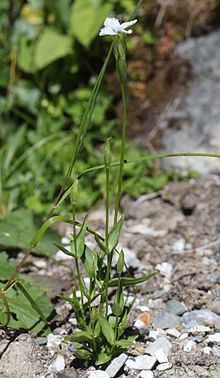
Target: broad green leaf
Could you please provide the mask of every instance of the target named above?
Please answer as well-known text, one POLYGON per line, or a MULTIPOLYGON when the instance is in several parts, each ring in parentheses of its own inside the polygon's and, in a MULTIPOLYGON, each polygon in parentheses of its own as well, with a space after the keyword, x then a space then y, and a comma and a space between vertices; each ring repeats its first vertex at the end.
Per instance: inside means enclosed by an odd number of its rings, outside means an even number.
POLYGON ((24 36, 22 39, 21 37, 19 42, 18 57, 18 67, 26 73, 28 73, 30 74, 35 72, 34 53, 35 47, 34 43, 28 44, 28 42, 26 38, 24 36))
POLYGON ((71 43, 72 43, 70 36, 60 34, 55 30, 51 28, 45 28, 43 32, 40 36, 36 46, 35 59, 36 68, 41 69, 54 61, 71 53, 72 51, 71 43))
MULTIPOLYGON (((9 248, 24 249, 28 248, 30 245, 30 241, 32 237, 36 232, 39 226, 38 222, 34 222, 33 216, 30 210, 22 209, 10 213, 5 216, 0 223, 0 247, 5 249, 9 248)), ((34 249, 35 252, 49 256, 51 256, 55 254, 57 250, 52 243, 60 242, 60 238, 56 232, 49 229, 46 234, 42 238, 34 249)))
POLYGON ((122 310, 119 304, 115 302, 116 303, 113 303, 112 307, 112 311, 115 316, 120 316, 121 312, 122 314, 123 308, 122 310))
POLYGON ((0 252, 0 281, 4 281, 8 280, 15 270, 16 266, 16 262, 14 261, 10 261, 8 258, 8 254, 7 256, 6 252, 0 252))
POLYGON ((118 341, 116 341, 115 345, 118 347, 128 348, 131 344, 132 345, 135 340, 138 336, 139 335, 133 335, 135 336, 130 336, 126 339, 122 339, 118 341))
POLYGON ((93 353, 86 349, 82 349, 84 348, 80 349, 79 349, 76 351, 74 353, 77 358, 82 359, 88 360, 92 358, 93 353))
POLYGON ((71 9, 70 20, 70 26, 71 32, 86 48, 97 34, 102 25, 105 18, 110 12, 112 8, 112 5, 104 2, 100 0, 76 0, 73 4, 71 9))
POLYGON ((90 342, 94 339, 93 338, 89 333, 88 331, 80 331, 82 332, 78 332, 71 336, 70 339, 71 342, 90 342))
POLYGON ((111 360, 112 358, 112 356, 110 356, 104 351, 106 350, 101 350, 101 351, 98 355, 97 359, 96 360, 96 364, 97 366, 100 365, 104 364, 111 360))
POLYGON ((110 345, 114 345, 115 341, 115 338, 114 331, 110 324, 103 316, 99 315, 98 318, 98 320, 100 324, 102 332, 106 339, 110 345))
POLYGON ((119 240, 121 228, 123 224, 124 218, 124 216, 122 216, 118 222, 113 228, 109 234, 109 241, 108 245, 109 249, 110 252, 114 250, 114 249, 117 245, 119 240))
MULTIPOLYGON (((158 273, 156 272, 152 272, 148 274, 138 278, 126 277, 124 277, 120 278, 122 287, 123 286, 129 286, 138 284, 142 283, 146 281, 158 273)), ((109 287, 116 287, 118 286, 118 282, 119 278, 114 278, 109 281, 109 287)))
MULTIPOLYGON (((27 329, 33 332, 38 332, 45 326, 45 322, 41 318, 43 313, 44 320, 51 314, 53 307, 48 297, 46 296, 44 291, 38 286, 34 285, 29 282, 25 282, 25 280, 22 276, 22 280, 20 282, 24 288, 23 293, 21 289, 15 285, 9 289, 5 294, 7 300, 9 305, 11 316, 8 326, 15 329, 27 329), (33 299, 30 302, 30 296, 33 299), (29 296, 29 299, 26 298, 29 296), (39 311, 41 314, 40 316, 39 311)), ((4 307, 2 302, 0 299, 0 323, 4 324, 6 319, 6 315, 4 307)), ((0 284, 0 288, 4 285, 0 284)))

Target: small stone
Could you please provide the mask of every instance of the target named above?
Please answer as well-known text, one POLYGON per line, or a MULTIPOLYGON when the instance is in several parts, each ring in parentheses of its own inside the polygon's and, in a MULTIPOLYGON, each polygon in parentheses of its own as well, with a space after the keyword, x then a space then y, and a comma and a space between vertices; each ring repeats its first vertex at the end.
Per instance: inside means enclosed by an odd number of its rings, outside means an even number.
POLYGON ((220 300, 217 299, 213 301, 210 301, 209 308, 215 313, 219 315, 220 315, 220 300))
POLYGON ((212 348, 212 350, 213 356, 218 357, 220 357, 220 348, 215 346, 212 348))
POLYGON ((37 337, 34 341, 36 345, 40 345, 40 346, 48 344, 47 343, 47 338, 45 337, 37 337))
POLYGON ((54 374, 58 373, 60 371, 64 370, 65 366, 65 364, 64 357, 62 355, 58 354, 55 360, 49 367, 50 371, 54 374))
POLYGON ((175 315, 181 315, 187 311, 187 309, 186 305, 182 302, 178 301, 174 299, 171 300, 166 303, 166 305, 165 310, 170 313, 174 314, 175 315))
POLYGON ((178 240, 173 244, 172 250, 173 248, 173 251, 177 252, 181 252, 185 249, 185 245, 186 243, 184 239, 182 238, 178 240))
POLYGON ((62 340, 61 336, 57 335, 55 335, 51 333, 47 337, 47 347, 50 349, 56 348, 61 344, 62 340))
POLYGON ((212 343, 216 343, 219 344, 220 342, 220 333, 216 333, 212 335, 209 335, 208 338, 208 342, 212 343))
POLYGON ((188 332, 192 334, 203 333, 207 333, 212 331, 210 327, 205 326, 201 325, 196 325, 198 326, 194 326, 194 327, 189 329, 188 332))
POLYGON ((88 376, 88 378, 110 378, 109 374, 106 372, 102 370, 97 370, 90 372, 88 376))
POLYGON ((146 305, 136 305, 135 307, 139 310, 143 312, 149 312, 150 310, 150 308, 146 305))
POLYGON ((164 363, 157 366, 157 370, 159 371, 163 371, 168 370, 172 368, 172 364, 169 362, 165 363, 164 363))
POLYGON ((159 337, 164 336, 166 334, 164 330, 160 329, 156 329, 158 330, 151 330, 149 334, 148 339, 150 341, 154 341, 159 337))
POLYGON ((162 349, 166 356, 168 356, 171 350, 172 346, 172 345, 169 340, 165 337, 160 337, 149 346, 146 348, 145 349, 145 353, 151 355, 151 356, 155 356, 155 352, 159 349, 162 349))
POLYGON ((155 268, 161 273, 161 275, 169 279, 172 277, 173 269, 172 265, 170 263, 166 262, 162 262, 161 264, 157 264, 155 268))
POLYGON ((168 361, 167 357, 162 348, 159 348, 159 349, 155 351, 155 356, 156 358, 159 363, 164 363, 168 362, 168 361))
POLYGON ((56 375, 57 378, 78 378, 78 374, 74 368, 66 368, 66 369, 59 371, 56 375))
POLYGON ((155 365, 157 361, 155 357, 143 355, 144 356, 138 356, 133 359, 129 358, 126 362, 126 366, 130 369, 143 370, 152 370, 155 365))
POLYGON ((174 328, 170 328, 172 329, 167 329, 166 331, 166 335, 169 336, 176 338, 180 337, 180 335, 181 335, 179 331, 174 328))
POLYGON ((139 373, 138 377, 141 378, 154 378, 154 373, 152 371, 148 370, 143 370, 139 373))
POLYGON ((188 338, 189 334, 188 336, 188 333, 184 333, 179 337, 179 341, 182 341, 188 338))
POLYGON ((144 312, 140 314, 139 314, 137 318, 139 320, 143 322, 145 326, 149 326, 150 325, 151 317, 149 312, 144 312))
POLYGON ((184 314, 183 315, 183 320, 187 329, 189 329, 197 325, 212 326, 213 326, 218 329, 220 329, 220 316, 208 310, 193 310, 195 311, 188 312, 184 314))
POLYGON ((144 322, 140 320, 136 320, 134 324, 134 327, 140 330, 140 329, 145 328, 145 326, 144 322))
POLYGON ((115 377, 115 376, 123 366, 125 363, 128 357, 125 353, 122 353, 122 354, 112 360, 112 361, 107 368, 106 371, 110 377, 115 377))
POLYGON ((211 351, 212 353, 212 348, 208 347, 204 347, 203 350, 204 353, 208 355, 210 355, 211 351))
POLYGON ((175 328, 179 327, 182 323, 182 322, 181 318, 176 315, 173 314, 165 311, 161 311, 154 316, 153 322, 153 326, 156 328, 166 329, 171 328, 175 328))
POLYGON ((185 352, 189 352, 196 347, 196 345, 195 341, 191 340, 190 340, 184 345, 183 349, 185 352))

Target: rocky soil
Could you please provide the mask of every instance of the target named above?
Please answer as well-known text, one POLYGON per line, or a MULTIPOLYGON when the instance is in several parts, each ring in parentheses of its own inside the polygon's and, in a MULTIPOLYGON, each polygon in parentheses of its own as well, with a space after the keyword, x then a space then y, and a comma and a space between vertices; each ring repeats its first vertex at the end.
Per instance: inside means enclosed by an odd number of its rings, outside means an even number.
MULTIPOLYGON (((58 302, 56 309, 57 314, 52 333, 46 337, 32 336, 26 333, 18 333, 8 330, 0 330, 0 378, 14 378, 55 377, 59 378, 76 377, 104 378, 115 377, 176 377, 209 377, 218 378, 220 374, 220 275, 219 271, 220 247, 220 195, 220 180, 218 176, 204 176, 187 182, 169 184, 160 193, 144 196, 133 202, 128 196, 122 199, 122 208, 127 215, 120 242, 124 249, 127 263, 136 275, 154 270, 158 271, 157 275, 146 283, 126 292, 127 299, 137 297, 128 325, 139 333, 139 338, 130 349, 104 371, 97 371, 92 367, 77 365, 70 347, 63 340, 66 335, 75 331, 75 318, 68 305, 58 302)), ((68 259, 66 266, 61 264, 62 255, 58 251, 57 262, 49 262, 43 258, 32 258, 33 268, 32 274, 37 274, 42 278, 46 276, 64 282, 72 281, 71 263, 68 259)), ((103 228, 103 210, 99 208, 90 213, 90 225, 101 232, 103 228)), ((68 237, 70 230, 64 228, 66 236, 68 237)))

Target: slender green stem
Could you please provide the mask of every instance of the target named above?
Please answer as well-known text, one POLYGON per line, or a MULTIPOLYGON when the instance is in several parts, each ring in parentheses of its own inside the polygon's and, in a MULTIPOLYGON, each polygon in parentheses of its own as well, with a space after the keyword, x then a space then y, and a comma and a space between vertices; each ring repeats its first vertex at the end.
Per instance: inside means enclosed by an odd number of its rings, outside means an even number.
MULTIPOLYGON (((74 255, 77 256, 77 241, 76 226, 76 209, 74 204, 72 208, 73 220, 73 233, 74 251, 74 255)), ((81 303, 83 309, 83 292, 82 277, 80 271, 78 259, 76 256, 75 260, 75 264, 76 266, 77 276, 78 280, 81 294, 81 303)))
POLYGON ((121 142, 120 159, 119 172, 118 185, 118 189, 115 202, 114 224, 115 226, 116 222, 117 224, 120 201, 121 194, 122 190, 123 174, 123 170, 125 153, 126 132, 126 120, 127 112, 126 103, 125 86, 125 82, 121 82, 122 105, 123 106, 122 115, 122 131, 121 142))
POLYGON ((106 199, 105 204, 106 210, 106 214, 105 231, 105 236, 106 246, 108 249, 108 244, 109 226, 109 204, 110 200, 109 191, 110 190, 109 183, 109 170, 110 169, 106 168, 106 199))
POLYGON ((112 258, 112 254, 108 254, 107 259, 107 267, 105 283, 104 282, 105 288, 105 306, 106 304, 105 316, 107 319, 108 311, 108 293, 109 283, 111 271, 112 258))

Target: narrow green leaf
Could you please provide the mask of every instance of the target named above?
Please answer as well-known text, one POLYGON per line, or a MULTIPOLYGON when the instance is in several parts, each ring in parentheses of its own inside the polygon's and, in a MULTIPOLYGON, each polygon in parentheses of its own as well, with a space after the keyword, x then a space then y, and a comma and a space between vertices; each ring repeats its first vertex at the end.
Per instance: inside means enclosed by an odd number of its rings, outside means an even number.
POLYGON ((86 246, 84 254, 82 257, 82 261, 85 269, 89 277, 95 277, 97 266, 97 260, 96 255, 90 248, 86 246))
POLYGON ((106 254, 107 253, 107 249, 106 247, 98 235, 95 235, 95 239, 97 244, 101 251, 102 251, 106 254))
MULTIPOLYGON (((74 251, 74 252, 78 258, 81 258, 84 252, 85 242, 85 238, 87 227, 87 215, 84 219, 84 220, 79 233, 77 236, 77 251, 74 251)), ((72 241, 72 249, 74 249, 74 244, 72 241)))
POLYGON ((97 322, 94 329, 94 337, 96 338, 100 337, 101 329, 100 323, 97 321, 97 322))
POLYGON ((52 243, 65 254, 72 257, 76 257, 73 253, 69 251, 62 245, 57 243, 52 243))
POLYGON ((115 341, 115 338, 114 331, 110 324, 109 323, 103 316, 99 315, 98 318, 98 320, 100 324, 102 332, 106 339, 110 345, 114 345, 115 341))
POLYGON ((118 347, 128 348, 129 346, 133 344, 133 343, 136 339, 139 336, 137 335, 133 335, 135 336, 130 336, 126 339, 122 339, 120 340, 115 342, 115 345, 118 347))
POLYGON ((124 216, 122 216, 115 226, 113 228, 109 234, 109 242, 108 244, 109 252, 111 252, 115 249, 117 245, 119 240, 120 234, 124 219, 124 216))
POLYGON ((122 249, 119 254, 118 260, 117 263, 117 272, 119 276, 122 274, 124 266, 124 253, 122 249))
MULTIPOLYGON (((121 278, 121 282, 122 286, 130 286, 142 283, 146 281, 158 273, 156 272, 152 272, 147 275, 145 275, 139 278, 123 277, 121 278)), ((109 287, 116 287, 118 286, 118 282, 119 278, 114 278, 109 281, 109 287)))

